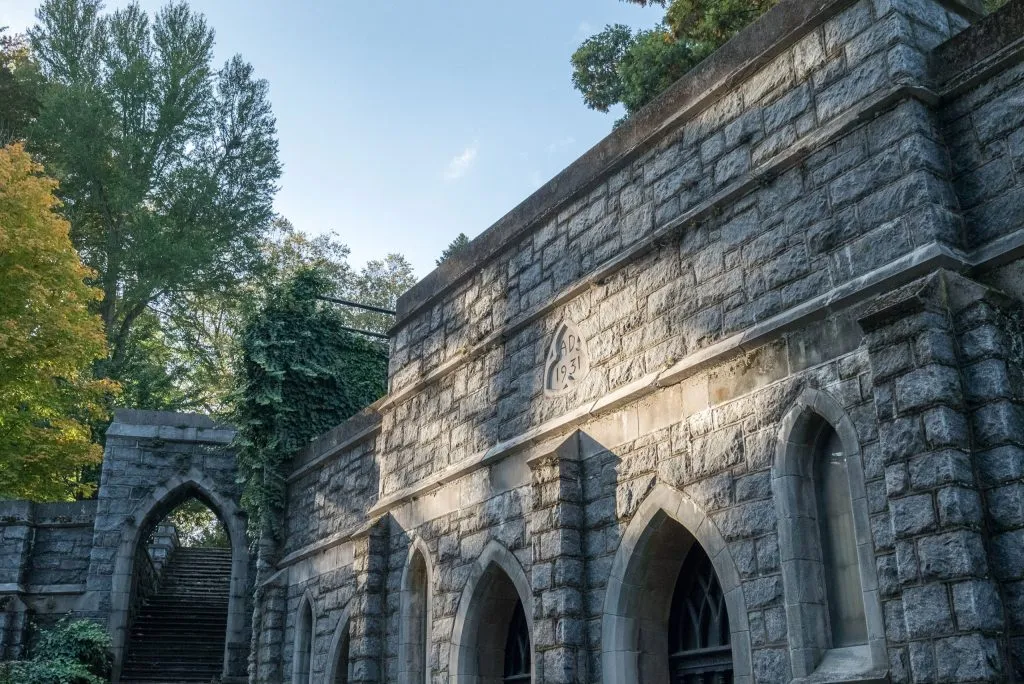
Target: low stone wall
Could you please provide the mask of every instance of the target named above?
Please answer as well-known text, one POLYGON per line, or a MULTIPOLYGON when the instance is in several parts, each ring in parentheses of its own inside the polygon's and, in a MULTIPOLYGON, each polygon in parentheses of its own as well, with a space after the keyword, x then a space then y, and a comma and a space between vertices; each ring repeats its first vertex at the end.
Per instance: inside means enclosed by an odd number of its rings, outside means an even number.
POLYGON ((0 501, 0 603, 3 607, 0 619, 0 658, 7 659, 17 658, 24 654, 30 620, 37 625, 45 626, 70 613, 76 613, 86 608, 86 578, 91 554, 96 501, 39 504, 23 501, 0 501))

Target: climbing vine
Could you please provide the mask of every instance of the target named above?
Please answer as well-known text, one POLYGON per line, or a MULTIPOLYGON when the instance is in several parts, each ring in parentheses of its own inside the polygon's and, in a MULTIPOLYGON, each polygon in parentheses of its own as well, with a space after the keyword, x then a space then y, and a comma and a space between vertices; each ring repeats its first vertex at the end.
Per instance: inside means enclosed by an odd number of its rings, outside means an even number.
POLYGON ((261 308, 250 315, 242 332, 233 422, 238 430, 235 446, 239 471, 244 486, 242 502, 250 517, 250 529, 255 537, 265 532, 279 539, 289 461, 315 437, 366 407, 386 391, 387 347, 344 330, 344 317, 336 308, 317 299, 333 286, 324 272, 308 267, 268 294, 261 308))

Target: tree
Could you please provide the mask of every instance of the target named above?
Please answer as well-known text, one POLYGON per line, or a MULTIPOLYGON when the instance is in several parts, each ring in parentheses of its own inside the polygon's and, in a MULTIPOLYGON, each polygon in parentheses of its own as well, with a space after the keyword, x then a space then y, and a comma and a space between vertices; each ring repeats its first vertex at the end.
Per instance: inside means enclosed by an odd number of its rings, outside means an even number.
POLYGON ((626 25, 607 25, 603 31, 585 40, 572 55, 573 85, 581 94, 587 107, 606 113, 615 104, 623 104, 627 118, 640 109, 744 27, 774 5, 774 0, 625 0, 640 5, 658 4, 667 7, 663 22, 652 29, 633 33, 626 25))
POLYGON ((92 442, 89 422, 102 417, 105 397, 115 387, 91 378, 91 365, 107 355, 102 322, 89 308, 102 294, 84 282, 93 275, 81 262, 71 243, 68 224, 57 214, 56 182, 44 176, 19 143, 0 149, 0 498, 63 499, 87 492, 79 477, 83 467, 98 463, 102 455, 99 445, 92 442))
POLYGON ((285 284, 272 290, 261 309, 248 318, 240 338, 241 353, 236 374, 235 410, 231 420, 238 430, 235 444, 240 474, 244 486, 243 501, 257 534, 279 533, 280 515, 284 502, 285 469, 291 458, 308 444, 310 439, 348 418, 381 396, 386 391, 387 353, 385 346, 345 331, 347 321, 337 307, 317 299, 332 290, 331 276, 315 268, 302 268, 285 284))
POLYGON ((40 97, 43 85, 43 78, 36 62, 32 59, 27 39, 23 36, 7 36, 5 27, 0 27, 0 145, 4 145, 23 137, 38 112, 40 97))
MULTIPOLYGON (((38 24, 29 31, 33 53, 47 79, 38 116, 29 130, 33 148, 58 180, 73 239, 87 264, 95 270, 103 295, 98 307, 111 347, 111 358, 102 370, 108 377, 127 380, 130 388, 139 378, 129 378, 146 347, 168 342, 164 316, 147 321, 158 305, 230 291, 259 266, 262 246, 273 218, 272 199, 281 170, 277 155, 276 126, 267 97, 268 83, 255 78, 252 67, 236 55, 216 71, 212 64, 213 30, 184 3, 169 3, 151 20, 136 4, 102 16, 100 0, 44 0, 37 12, 38 24), (146 331, 165 334, 163 340, 145 335, 146 331)), ((148 364, 149 371, 159 371, 160 362, 148 364)))
MULTIPOLYGON (((379 260, 370 260, 353 276, 349 285, 341 289, 341 295, 346 298, 358 302, 392 310, 396 309, 398 298, 416 282, 412 266, 402 254, 392 253, 379 260)), ((390 315, 352 309, 348 309, 341 313, 347 325, 362 330, 386 333, 394 324, 394 318, 390 315)))
POLYGON ((445 261, 466 249, 470 243, 469 238, 464 233, 460 232, 458 236, 445 248, 440 256, 436 261, 436 265, 439 266, 445 261))

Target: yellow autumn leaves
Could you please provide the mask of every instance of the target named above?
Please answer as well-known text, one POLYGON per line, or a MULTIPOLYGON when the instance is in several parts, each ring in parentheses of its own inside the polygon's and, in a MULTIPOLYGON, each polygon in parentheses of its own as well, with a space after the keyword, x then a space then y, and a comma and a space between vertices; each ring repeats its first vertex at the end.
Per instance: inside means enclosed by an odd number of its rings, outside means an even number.
POLYGON ((108 355, 102 320, 92 312, 91 305, 99 300, 102 292, 86 284, 94 274, 83 265, 69 238, 69 225, 57 212, 56 181, 43 175, 41 166, 33 162, 19 143, 0 148, 0 499, 19 498, 46 500, 65 499, 80 489, 79 478, 82 468, 101 462, 101 448, 92 441, 90 425, 104 416, 106 399, 117 387, 108 382, 93 380, 92 365, 108 355))

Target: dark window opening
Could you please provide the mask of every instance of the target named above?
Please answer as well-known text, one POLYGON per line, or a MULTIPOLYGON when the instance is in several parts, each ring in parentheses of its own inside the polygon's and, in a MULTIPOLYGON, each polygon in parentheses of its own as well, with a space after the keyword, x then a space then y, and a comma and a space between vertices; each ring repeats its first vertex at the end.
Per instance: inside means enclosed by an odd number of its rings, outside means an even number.
POLYGON ((516 604, 515 610, 509 625, 505 648, 504 669, 503 682, 509 683, 516 682, 531 682, 531 651, 529 629, 521 599, 516 604))
POLYGON ((723 593, 709 558, 699 543, 694 543, 684 561, 675 586, 669 622, 669 669, 672 684, 731 684, 733 678, 732 655, 727 612, 723 593))

